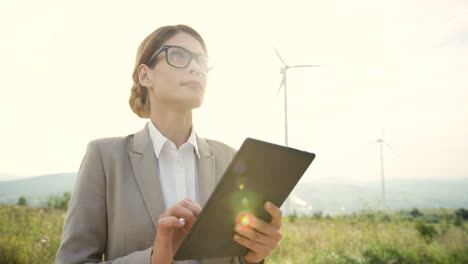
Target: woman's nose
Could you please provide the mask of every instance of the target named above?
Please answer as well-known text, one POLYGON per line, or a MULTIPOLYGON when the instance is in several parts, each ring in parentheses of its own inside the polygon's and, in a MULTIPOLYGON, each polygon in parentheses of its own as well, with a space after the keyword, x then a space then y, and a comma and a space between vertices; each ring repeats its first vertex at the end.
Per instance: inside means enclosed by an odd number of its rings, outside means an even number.
POLYGON ((199 64, 197 63, 196 59, 192 59, 189 65, 188 64, 188 69, 189 73, 194 73, 195 71, 195 73, 204 75, 204 74, 201 70, 201 68, 199 64))
POLYGON ((189 69, 189 74, 197 73, 195 74, 200 75, 202 75, 200 76, 206 77, 209 75, 201 71, 196 71, 198 70, 191 69, 190 71, 189 69))

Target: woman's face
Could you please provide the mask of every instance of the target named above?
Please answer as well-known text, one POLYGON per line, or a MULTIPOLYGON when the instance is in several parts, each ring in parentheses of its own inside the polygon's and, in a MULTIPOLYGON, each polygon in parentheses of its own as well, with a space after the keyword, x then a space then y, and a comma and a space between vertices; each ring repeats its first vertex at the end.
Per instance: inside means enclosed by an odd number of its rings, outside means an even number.
MULTIPOLYGON (((157 56, 155 65, 153 69, 147 68, 149 83, 147 86, 149 88, 150 100, 152 108, 154 104, 162 105, 184 111, 197 108, 202 105, 206 84, 206 76, 200 72, 201 68, 194 58, 186 68, 176 68, 168 64, 166 60, 166 52, 162 52, 157 56)), ((195 54, 206 54, 198 40, 189 34, 181 32, 175 35, 166 41, 165 45, 173 45, 182 47, 195 54)))

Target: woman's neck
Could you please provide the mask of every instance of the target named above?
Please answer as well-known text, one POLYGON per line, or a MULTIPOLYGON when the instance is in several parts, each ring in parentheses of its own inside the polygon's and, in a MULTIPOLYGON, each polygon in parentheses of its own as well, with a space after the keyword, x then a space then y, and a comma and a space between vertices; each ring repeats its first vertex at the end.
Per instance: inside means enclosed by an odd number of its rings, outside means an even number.
POLYGON ((178 148, 187 141, 190 135, 192 126, 192 111, 169 109, 151 109, 151 121, 155 126, 164 136, 175 144, 177 148, 178 148))

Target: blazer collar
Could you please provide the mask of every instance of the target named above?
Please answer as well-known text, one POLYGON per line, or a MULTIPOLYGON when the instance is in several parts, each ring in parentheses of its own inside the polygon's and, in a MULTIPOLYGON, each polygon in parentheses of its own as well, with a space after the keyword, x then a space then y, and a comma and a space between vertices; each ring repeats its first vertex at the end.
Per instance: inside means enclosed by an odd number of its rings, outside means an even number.
MULTIPOLYGON (((152 144, 149 131, 148 124, 147 122, 143 129, 134 134, 134 138, 132 147, 132 151, 136 153, 143 154, 146 150, 149 147, 153 147, 152 144)), ((198 147, 200 158, 200 159, 205 158, 209 158, 213 155, 207 142, 205 139, 200 137, 196 134, 196 139, 198 147)))
POLYGON ((144 128, 134 134, 133 144, 132 146, 132 150, 134 153, 143 154, 146 149, 149 145, 150 141, 151 143, 148 127, 148 122, 144 127, 144 128))
MULTIPOLYGON (((157 166, 157 160, 150 136, 147 123, 144 128, 134 134, 133 142, 129 155, 134 176, 144 201, 146 207, 152 219, 153 223, 156 229, 159 216, 165 211, 164 197, 159 172, 157 166)), ((199 191, 200 205, 203 207, 206 203, 211 193, 214 189, 216 184, 215 157, 210 149, 207 141, 197 135, 197 142, 200 154, 198 161, 198 171, 199 191)))

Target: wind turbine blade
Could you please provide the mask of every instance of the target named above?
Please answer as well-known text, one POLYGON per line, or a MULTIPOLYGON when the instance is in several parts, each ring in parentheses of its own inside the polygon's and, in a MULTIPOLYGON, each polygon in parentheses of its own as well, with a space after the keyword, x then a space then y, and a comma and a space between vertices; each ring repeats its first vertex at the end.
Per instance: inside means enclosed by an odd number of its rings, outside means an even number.
POLYGON ((284 85, 285 79, 285 73, 283 73, 283 77, 281 81, 280 85, 277 91, 277 93, 275 97, 275 99, 278 95, 281 89, 284 85))
POLYGON ((309 67, 323 67, 326 65, 293 65, 295 66, 290 66, 290 68, 294 68, 309 67))
POLYGON ((364 146, 371 145, 379 143, 379 141, 378 140, 374 140, 374 141, 367 143, 361 144, 361 146, 364 146))
POLYGON ((273 47, 277 55, 282 62, 283 64, 287 66, 287 65, 282 58, 279 53, 273 45, 273 47))
POLYGON ((401 157, 396 150, 390 145, 386 142, 384 140, 384 144, 392 151, 395 156, 397 156, 401 161, 402 159, 401 157))

